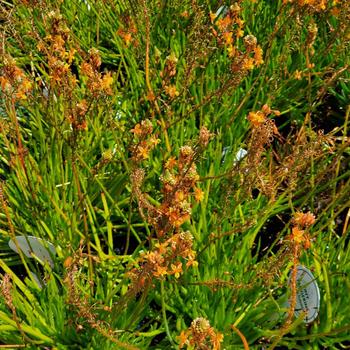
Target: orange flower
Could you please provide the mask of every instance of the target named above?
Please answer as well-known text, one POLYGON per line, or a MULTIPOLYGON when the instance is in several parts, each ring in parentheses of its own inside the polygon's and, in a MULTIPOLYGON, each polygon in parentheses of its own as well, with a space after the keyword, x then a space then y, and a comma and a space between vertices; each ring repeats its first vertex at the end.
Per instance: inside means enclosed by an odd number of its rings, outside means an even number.
POLYGON ((67 57, 69 64, 71 64, 73 60, 74 56, 76 52, 77 51, 73 48, 72 47, 68 53, 67 52, 67 57))
POLYGON ((140 136, 141 136, 143 132, 140 124, 138 122, 132 130, 131 128, 131 132, 135 134, 133 135, 140 136))
POLYGON ((239 28, 238 30, 237 28, 236 37, 239 38, 243 37, 244 33, 244 31, 243 30, 239 28))
POLYGON ((78 103, 76 105, 77 114, 80 116, 84 116, 86 113, 88 109, 87 101, 84 99, 82 100, 78 103))
POLYGON ((333 7, 330 12, 331 12, 332 15, 337 17, 337 15, 338 17, 340 13, 340 9, 335 7, 333 7))
POLYGON ((24 80, 22 84, 22 85, 19 86, 18 90, 15 95, 17 99, 19 99, 23 100, 27 99, 26 93, 28 93, 31 88, 31 82, 28 80, 24 80))
POLYGON ((304 237, 305 231, 300 229, 297 227, 293 227, 292 230, 292 238, 294 242, 299 244, 303 242, 305 238, 304 237))
POLYGON ((174 98, 179 95, 179 93, 176 89, 176 86, 174 85, 168 85, 170 86, 165 86, 164 91, 165 89, 165 92, 169 97, 174 98))
POLYGON ((266 117, 264 113, 260 111, 256 111, 258 112, 249 112, 248 116, 247 118, 254 127, 258 127, 266 121, 266 117))
POLYGON ((83 74, 91 78, 94 74, 93 68, 89 63, 85 62, 83 62, 80 67, 82 74, 83 74))
POLYGON ((174 157, 170 157, 167 161, 165 165, 165 168, 170 170, 174 168, 174 167, 177 163, 176 158, 174 157))
POLYGON ((2 91, 4 91, 4 92, 11 89, 11 85, 9 81, 9 80, 2 76, 0 76, 0 83, 2 91))
POLYGON ((227 48, 227 49, 229 56, 230 57, 234 57, 236 53, 236 50, 233 45, 229 45, 227 48))
POLYGON ((254 67, 254 59, 250 57, 248 57, 243 60, 243 68, 246 70, 252 70, 254 67))
POLYGON ((223 340, 224 337, 223 334, 218 332, 219 333, 217 333, 211 337, 211 338, 213 345, 213 350, 220 350, 221 346, 221 344, 220 344, 223 340))
POLYGON ((64 265, 65 268, 69 268, 73 263, 73 258, 70 256, 68 256, 65 260, 63 265, 64 265))
POLYGON ((223 34, 223 38, 225 42, 226 45, 231 45, 233 42, 232 32, 224 32, 223 34))
POLYGON ((157 271, 152 274, 156 277, 162 277, 167 274, 167 268, 164 266, 159 266, 158 264, 157 269, 157 271))
POLYGON ((216 14, 212 12, 210 12, 210 19, 211 23, 215 23, 214 22, 216 18, 216 14))
POLYGON ((88 121, 84 120, 82 121, 77 125, 76 126, 77 130, 87 130, 88 128, 87 122, 88 121))
POLYGON ((186 264, 186 268, 187 267, 193 266, 196 267, 198 266, 198 262, 195 259, 195 252, 191 250, 189 254, 188 255, 188 260, 186 264))
POLYGON ((196 187, 195 190, 195 199, 197 202, 201 202, 202 201, 204 197, 204 193, 201 189, 196 187))
POLYGON ((180 343, 179 346, 180 350, 188 341, 189 331, 181 331, 180 335, 177 337, 180 343))
POLYGON ((271 114, 272 111, 270 107, 266 104, 264 104, 261 109, 261 110, 265 115, 266 116, 270 114, 271 114))
POLYGON ((226 16, 225 18, 219 18, 216 23, 218 27, 222 32, 226 30, 232 23, 232 18, 231 20, 230 16, 226 16))
POLYGON ((119 28, 117 32, 117 36, 118 35, 122 38, 124 42, 127 47, 130 46, 131 43, 133 39, 131 33, 127 32, 126 33, 123 29, 119 28))
POLYGON ((146 260, 155 265, 159 265, 163 263, 164 262, 164 258, 163 257, 159 251, 155 251, 157 252, 148 252, 143 256, 145 260, 146 260))
POLYGON ((314 224, 315 220, 316 220, 314 215, 310 212, 307 213, 297 212, 294 217, 294 222, 298 225, 303 228, 308 227, 314 224))
POLYGON ((178 209, 175 209, 175 211, 172 207, 168 214, 169 220, 169 221, 172 225, 176 227, 180 227, 185 221, 189 220, 190 216, 189 214, 181 214, 178 209))
POLYGON ((307 238, 306 236, 304 243, 304 247, 305 249, 309 249, 311 246, 311 241, 308 236, 307 238))
POLYGON ((163 243, 156 243, 155 246, 158 250, 158 254, 163 255, 165 252, 166 254, 167 248, 167 242, 163 243))
POLYGON ((294 78, 297 80, 301 80, 302 78, 302 72, 298 70, 297 69, 294 73, 294 78))
POLYGON ((104 90, 110 92, 110 88, 113 82, 113 77, 112 77, 110 72, 109 72, 105 74, 102 79, 101 86, 104 90))
POLYGON ((160 139, 156 138, 153 134, 149 140, 149 142, 151 146, 155 146, 159 144, 161 142, 160 139))
POLYGON ((172 272, 171 273, 175 275, 175 278, 179 278, 181 273, 183 272, 182 269, 182 263, 180 262, 179 261, 176 265, 172 264, 171 265, 172 272))
POLYGON ((179 15, 184 18, 189 18, 189 14, 187 10, 184 11, 179 15))
POLYGON ((185 196, 184 192, 182 191, 178 191, 175 193, 175 197, 176 201, 180 202, 184 201, 186 197, 185 196))
POLYGON ((261 47, 259 46, 257 46, 254 51, 254 56, 255 64, 258 66, 264 63, 263 56, 263 51, 261 47))
POLYGON ((138 148, 138 156, 139 156, 144 159, 150 158, 149 157, 149 151, 148 147, 144 147, 140 146, 138 148))
POLYGON ((123 37, 125 43, 127 47, 129 46, 132 41, 132 37, 131 33, 125 33, 123 37))
POLYGON ((236 19, 236 23, 241 29, 244 25, 245 21, 239 18, 236 19))
POLYGON ((155 100, 155 96, 153 92, 152 91, 148 91, 146 98, 147 100, 151 102, 155 100))

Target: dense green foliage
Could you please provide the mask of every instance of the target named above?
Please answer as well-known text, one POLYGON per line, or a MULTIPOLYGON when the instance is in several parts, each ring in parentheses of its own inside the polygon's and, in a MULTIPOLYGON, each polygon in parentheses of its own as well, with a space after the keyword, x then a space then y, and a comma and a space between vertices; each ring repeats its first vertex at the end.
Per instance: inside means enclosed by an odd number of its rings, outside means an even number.
POLYGON ((182 340, 189 349, 255 349, 280 347, 291 349, 337 349, 350 344, 350 266, 349 225, 350 157, 349 136, 350 90, 349 79, 350 3, 335 1, 294 1, 244 0, 227 2, 227 7, 217 11, 224 2, 209 0, 70 1, 13 1, 1 1, 0 122, 0 266, 1 286, 0 313, 0 344, 37 349, 177 349, 182 340), (286 301, 293 293, 289 275, 298 262, 313 271, 320 289, 321 301, 318 319, 307 326, 300 317, 286 322, 286 301), (45 262, 12 252, 7 243, 20 235, 40 237, 56 246, 53 269, 45 262), (291 233, 296 213, 313 212, 317 221, 306 229, 299 243, 291 233), (211 322, 207 340, 201 345, 190 332, 191 321, 201 317, 211 322), (190 234, 188 250, 176 250, 183 234, 190 234), (31 275, 29 270, 38 274, 42 289, 31 275), (247 156, 238 158, 241 149, 247 150, 247 156), (162 260, 152 261, 153 254, 162 260))

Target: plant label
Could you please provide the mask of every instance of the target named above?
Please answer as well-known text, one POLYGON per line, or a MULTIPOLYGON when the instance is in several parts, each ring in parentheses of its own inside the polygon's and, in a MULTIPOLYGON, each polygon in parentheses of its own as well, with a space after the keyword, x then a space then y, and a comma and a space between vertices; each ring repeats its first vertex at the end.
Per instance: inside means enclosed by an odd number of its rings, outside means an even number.
POLYGON ((216 18, 221 17, 225 17, 227 14, 229 10, 228 6, 224 5, 223 5, 220 7, 219 8, 215 14, 216 18))
POLYGON ((233 164, 235 165, 243 159, 247 154, 248 153, 247 150, 243 149, 244 148, 239 148, 239 149, 236 154, 234 159, 234 163, 233 164))
MULTIPOLYGON (((56 250, 54 246, 50 243, 39 238, 32 236, 16 236, 17 243, 24 255, 30 258, 34 255, 44 262, 47 262, 53 269, 54 263, 51 257, 56 254, 56 250)), ((10 239, 9 243, 9 247, 14 251, 18 253, 17 247, 14 241, 10 239)))
POLYGON ((304 320, 305 323, 310 323, 314 321, 318 315, 320 306, 320 295, 319 288, 317 284, 316 280, 310 270, 303 266, 299 265, 297 268, 297 277, 296 281, 297 287, 297 297, 296 306, 294 312, 295 317, 298 317, 301 312, 306 311, 306 314, 304 320))

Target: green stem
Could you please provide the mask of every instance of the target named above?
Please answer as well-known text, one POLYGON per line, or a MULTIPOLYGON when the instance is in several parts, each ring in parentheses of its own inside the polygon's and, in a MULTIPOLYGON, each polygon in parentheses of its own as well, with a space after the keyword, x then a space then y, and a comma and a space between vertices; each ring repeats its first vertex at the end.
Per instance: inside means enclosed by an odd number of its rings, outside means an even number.
POLYGON ((165 303, 164 296, 164 282, 165 281, 161 280, 161 295, 162 313, 163 319, 166 332, 168 338, 173 348, 175 348, 175 345, 171 335, 170 332, 167 320, 166 313, 165 303))
POLYGON ((322 264, 322 266, 324 281, 326 296, 326 305, 327 321, 325 329, 325 332, 329 332, 331 328, 333 323, 332 318, 332 314, 331 295, 329 283, 328 272, 325 264, 322 264))

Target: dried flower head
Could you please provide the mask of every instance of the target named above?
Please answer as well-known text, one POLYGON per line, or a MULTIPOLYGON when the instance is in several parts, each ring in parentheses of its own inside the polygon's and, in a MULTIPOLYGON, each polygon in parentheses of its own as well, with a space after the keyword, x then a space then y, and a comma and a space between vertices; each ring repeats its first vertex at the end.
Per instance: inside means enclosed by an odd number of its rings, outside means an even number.
POLYGON ((208 320, 202 317, 200 317, 195 319, 194 319, 191 324, 191 329, 194 335, 201 335, 204 333, 208 332, 209 328, 210 328, 210 324, 208 320))
POLYGON ((257 43, 257 38, 253 35, 246 35, 243 39, 244 44, 247 50, 250 51, 254 49, 256 47, 257 43))
POLYGON ((132 157, 134 161, 139 162, 149 158, 150 152, 160 143, 160 139, 158 139, 156 135, 152 135, 153 127, 152 123, 149 119, 141 120, 141 123, 137 123, 131 131, 134 135, 134 143, 131 147, 132 157))
POLYGON ((210 140, 213 135, 204 125, 200 130, 199 138, 199 142, 200 146, 205 147, 207 146, 210 140))
POLYGON ((179 161, 187 164, 191 162, 193 160, 194 150, 189 146, 184 146, 180 148, 180 154, 179 161))
POLYGON ((306 249, 310 248, 311 244, 311 240, 307 230, 310 226, 314 224, 315 220, 315 216, 310 212, 306 213, 296 212, 292 221, 293 226, 292 228, 292 232, 289 238, 292 244, 299 247, 301 244, 306 249))
POLYGON ((293 227, 292 230, 292 235, 291 237, 294 243, 301 244, 305 239, 305 231, 300 229, 297 227, 293 227))
POLYGON ((294 223, 295 224, 302 228, 306 228, 314 224, 316 220, 314 214, 313 214, 310 212, 304 213, 300 212, 296 212, 298 213, 295 213, 293 221, 294 223))
POLYGON ((200 317, 193 320, 190 327, 186 331, 182 331, 179 337, 179 348, 181 348, 186 344, 188 348, 195 349, 209 349, 218 350, 221 348, 221 344, 223 340, 223 334, 215 331, 213 327, 211 327, 209 321, 202 317, 200 317))
POLYGON ((8 96, 15 100, 26 100, 32 88, 32 84, 25 74, 23 70, 18 67, 14 59, 7 57, 5 57, 3 66, 0 72, 1 73, 0 80, 0 87, 3 93, 8 96))
POLYGON ((258 66, 259 66, 264 63, 263 56, 263 52, 262 48, 259 45, 254 48, 254 57, 255 65, 258 66))
POLYGON ((258 111, 256 112, 249 112, 247 119, 249 120, 253 127, 258 127, 266 121, 266 115, 262 111, 258 111))
POLYGON ((174 98, 178 96, 179 96, 179 92, 177 91, 176 86, 171 84, 172 85, 166 85, 164 88, 165 93, 171 98, 173 99, 174 98))

